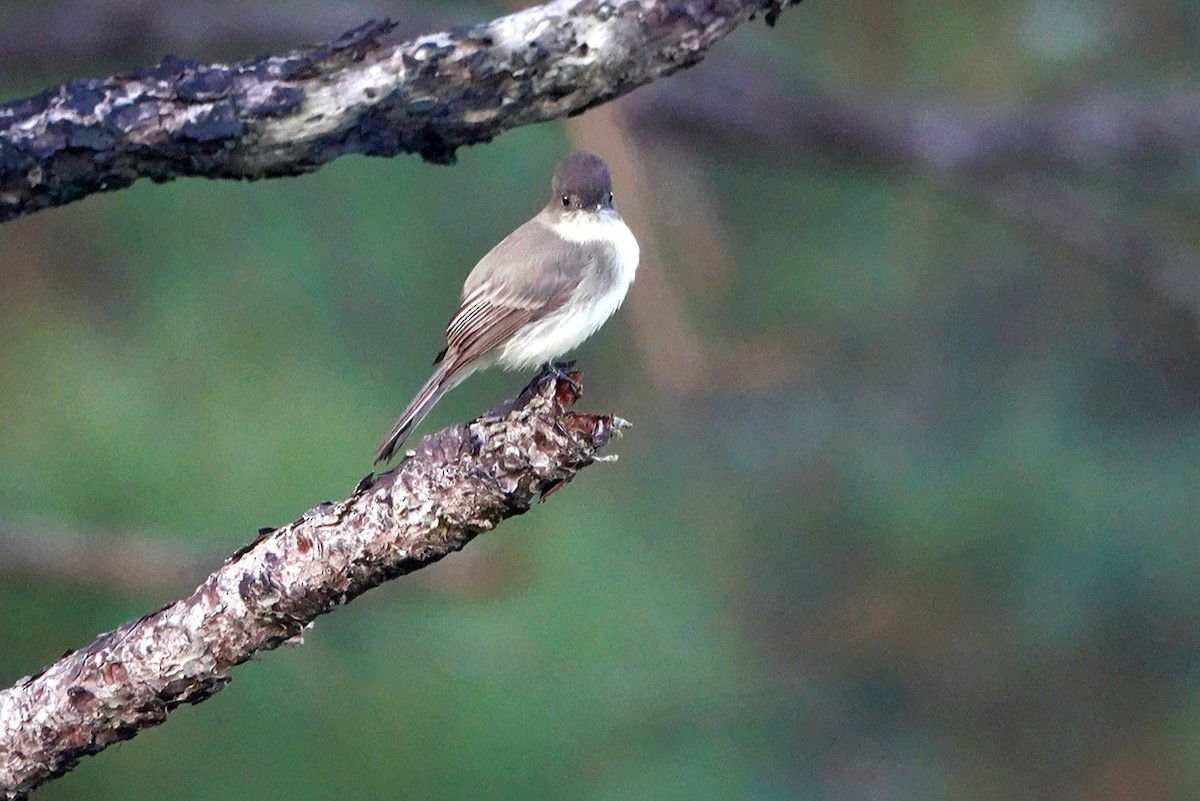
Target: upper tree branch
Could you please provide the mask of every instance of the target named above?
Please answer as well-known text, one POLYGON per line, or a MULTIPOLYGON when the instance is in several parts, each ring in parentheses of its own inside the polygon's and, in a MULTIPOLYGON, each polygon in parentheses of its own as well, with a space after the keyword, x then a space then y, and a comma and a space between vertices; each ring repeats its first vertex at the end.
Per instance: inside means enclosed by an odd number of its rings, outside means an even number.
POLYGON ((229 559, 190 596, 110 632, 0 694, 0 795, 18 799, 45 781, 70 770, 80 759, 163 721, 178 705, 203 701, 229 682, 229 669, 296 636, 318 616, 385 581, 433 563, 508 517, 525 512, 537 497, 552 492, 597 458, 596 453, 622 424, 618 419, 562 411, 575 397, 569 383, 542 376, 515 401, 468 424, 455 426, 423 439, 416 454, 382 477, 369 477, 347 500, 317 505, 292 524, 266 533, 229 559))
POLYGON ((77 79, 35 97, 0 106, 0 221, 103 191, 125 187, 142 176, 162 181, 185 175, 221 178, 257 178, 304 173, 348 152, 385 157, 409 151, 437 163, 451 160, 457 147, 489 140, 509 128, 577 113, 701 60, 709 46, 759 11, 771 22, 788 0, 558 0, 480 25, 433 34, 400 44, 390 41, 392 22, 370 22, 334 42, 263 59, 205 66, 170 56, 155 67, 108 79, 77 79))

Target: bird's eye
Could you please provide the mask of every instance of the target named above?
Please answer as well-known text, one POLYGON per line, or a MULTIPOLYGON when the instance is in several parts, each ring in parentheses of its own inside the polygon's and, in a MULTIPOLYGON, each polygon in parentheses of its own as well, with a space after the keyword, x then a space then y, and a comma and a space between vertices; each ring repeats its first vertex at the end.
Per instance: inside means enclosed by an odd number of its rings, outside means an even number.
POLYGON ((570 199, 568 194, 563 194, 561 197, 562 204, 565 207, 570 205, 570 199))
POLYGON ((611 205, 614 199, 613 193, 611 191, 608 196, 608 201, 611 205))

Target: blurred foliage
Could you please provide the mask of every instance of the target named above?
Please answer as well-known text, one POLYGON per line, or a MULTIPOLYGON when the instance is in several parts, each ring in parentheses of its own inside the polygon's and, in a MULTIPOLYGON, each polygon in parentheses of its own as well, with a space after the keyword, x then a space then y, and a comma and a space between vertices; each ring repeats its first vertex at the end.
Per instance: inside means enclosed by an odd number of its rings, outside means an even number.
MULTIPOLYGON (((1156 299, 1046 234, 1023 227, 942 176, 856 172, 797 151, 717 150, 662 132, 640 154, 659 180, 662 219, 632 222, 664 233, 664 269, 709 348, 771 334, 795 343, 796 361, 763 387, 726 382, 685 398, 656 389, 654 353, 639 349, 625 312, 580 351, 591 408, 634 419, 617 464, 591 468, 565 491, 438 566, 378 590, 317 623, 302 648, 286 648, 238 669, 227 690, 46 786, 44 799, 373 797, 537 799, 1187 799, 1200 793, 1198 521, 1200 510, 1200 403, 1194 330, 1162 321, 1197 311, 1156 299), (669 165, 684 157, 699 168, 736 260, 723 282, 689 274, 690 196, 670 194, 669 165)), ((136 531, 225 553, 324 499, 344 496, 368 469, 373 446, 426 373, 466 271, 488 247, 541 204, 552 165, 571 145, 561 127, 543 124, 463 152, 452 170, 401 159, 345 158, 306 178, 243 184, 188 181, 134 187, 0 226, 0 520, 102 531, 136 531)), ((770 29, 750 24, 728 42, 781 76, 952 102, 1022 102, 1091 79, 1155 92, 1197 74, 1195 2, 805 2, 770 29)), ((115 586, 105 591, 12 576, 0 580, 0 683, 7 683, 178 593, 115 586)), ((1106 174, 1100 164, 1093 183, 1112 206, 1189 222, 1181 237, 1195 246, 1197 174, 1106 174)), ((524 377, 499 374, 475 377, 436 408, 425 429, 471 416, 518 389, 524 377)), ((6 100, 71 76, 4 74, 6 100)), ((137 64, 94 64, 100 75, 137 64)))

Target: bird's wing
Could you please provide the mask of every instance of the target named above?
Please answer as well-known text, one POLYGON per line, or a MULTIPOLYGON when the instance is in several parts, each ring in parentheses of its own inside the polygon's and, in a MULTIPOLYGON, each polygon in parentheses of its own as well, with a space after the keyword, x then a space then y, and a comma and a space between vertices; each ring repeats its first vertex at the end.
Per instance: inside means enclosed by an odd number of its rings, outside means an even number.
POLYGON ((554 235, 547 225, 535 218, 501 242, 480 261, 466 281, 463 304, 447 326, 447 353, 458 365, 465 366, 504 342, 523 326, 540 319, 562 307, 579 285, 583 271, 597 258, 593 246, 568 243, 554 235))
POLYGON ((537 319, 561 305, 561 301, 551 309, 541 304, 535 307, 527 306, 515 306, 477 296, 467 299, 449 325, 447 332, 447 355, 451 356, 458 365, 465 366, 505 341, 524 325, 537 319))

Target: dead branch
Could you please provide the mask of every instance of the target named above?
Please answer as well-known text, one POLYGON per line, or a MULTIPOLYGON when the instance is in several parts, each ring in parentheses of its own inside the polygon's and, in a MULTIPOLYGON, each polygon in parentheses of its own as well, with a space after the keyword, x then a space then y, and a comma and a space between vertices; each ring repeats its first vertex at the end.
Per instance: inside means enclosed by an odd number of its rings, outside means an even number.
POLYGON ((169 56, 158 65, 125 76, 76 79, 37 96, 0 106, 0 221, 104 191, 124 188, 143 176, 162 182, 181 176, 252 179, 306 173, 347 152, 383 157, 413 152, 437 164, 451 162, 458 147, 488 140, 513 127, 575 114, 699 61, 713 43, 759 12, 771 23, 789 0, 728 0, 719 4, 691 0, 556 0, 488 23, 425 36, 400 44, 391 41, 395 25, 388 21, 367 23, 336 41, 262 59, 207 65, 169 56))
POLYGON ((422 441, 416 452, 388 474, 367 477, 346 500, 318 504, 289 526, 262 532, 257 540, 232 556, 188 597, 121 626, 0 693, 0 789, 8 799, 21 798, 41 784, 72 769, 80 759, 163 721, 176 706, 204 701, 231 681, 229 671, 257 653, 295 639, 319 616, 383 582, 434 563, 508 517, 526 512, 537 497, 555 491, 596 459, 596 453, 624 423, 617 418, 563 411, 577 398, 568 383, 542 375, 515 400, 470 423, 453 426, 422 441))

